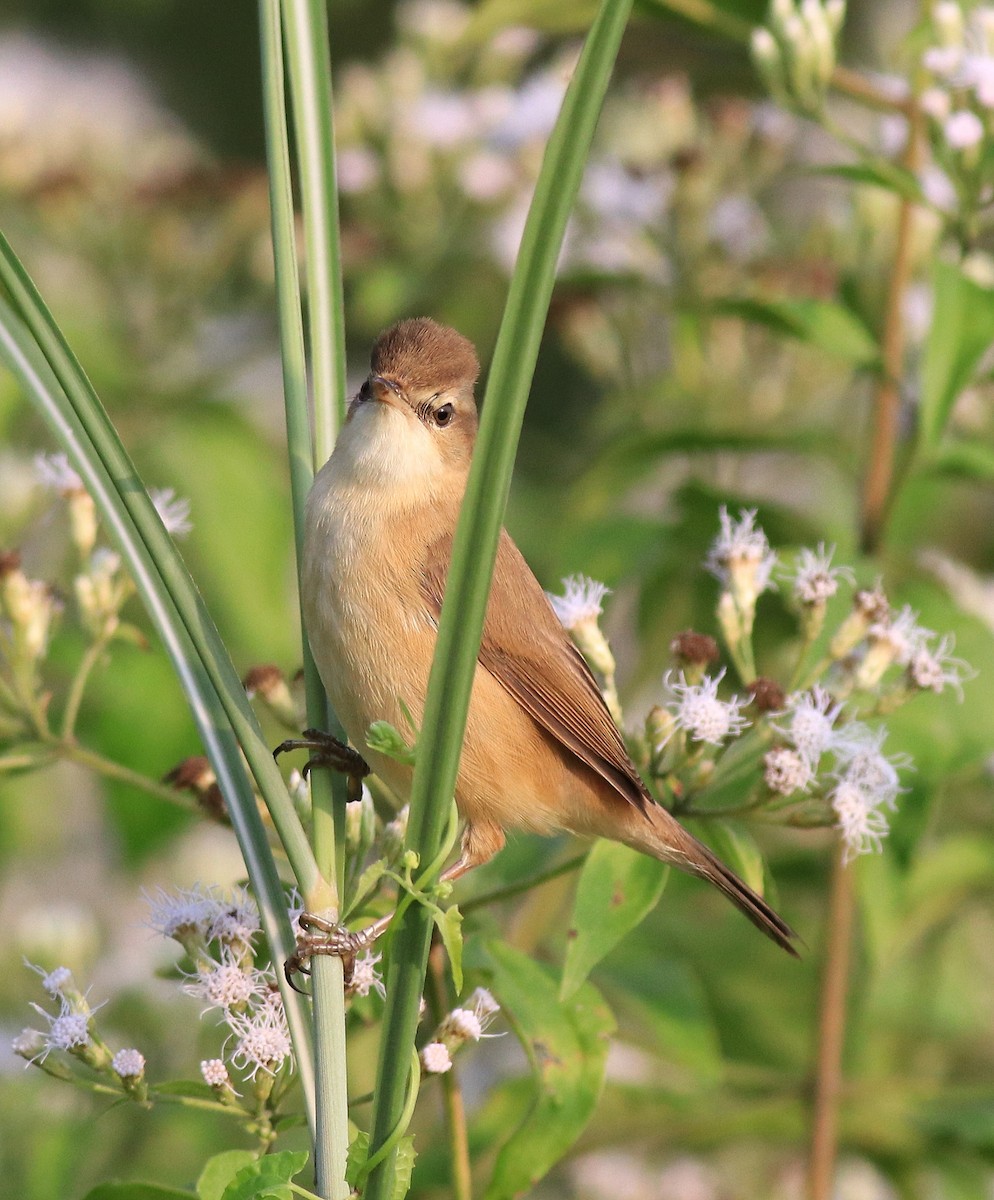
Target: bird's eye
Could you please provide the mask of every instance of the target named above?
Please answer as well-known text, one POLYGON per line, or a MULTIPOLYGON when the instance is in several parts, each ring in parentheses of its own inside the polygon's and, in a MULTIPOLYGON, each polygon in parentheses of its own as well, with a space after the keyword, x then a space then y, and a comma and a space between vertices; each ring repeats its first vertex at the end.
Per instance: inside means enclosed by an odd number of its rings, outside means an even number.
POLYGON ((449 402, 438 407, 433 413, 433 418, 437 426, 444 427, 450 423, 454 415, 454 406, 449 402))
POLYGON ((358 394, 357 399, 360 401, 367 401, 372 397, 372 392, 368 379, 362 385, 358 394))

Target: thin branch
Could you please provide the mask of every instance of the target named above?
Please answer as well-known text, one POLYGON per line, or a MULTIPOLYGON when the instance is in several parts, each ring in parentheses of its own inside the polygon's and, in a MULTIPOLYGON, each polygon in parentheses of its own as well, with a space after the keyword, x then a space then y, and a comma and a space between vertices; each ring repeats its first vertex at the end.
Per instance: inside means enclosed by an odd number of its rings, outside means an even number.
POLYGON ((853 871, 843 864, 843 851, 840 846, 834 861, 830 887, 827 925, 828 935, 822 982, 816 1069, 814 1087, 811 1146, 808 1168, 808 1200, 831 1200, 838 1141, 838 1106, 842 1085, 841 1061, 845 1032, 855 891, 853 871))
POLYGON ((475 909, 488 906, 514 897, 546 883, 581 867, 587 858, 587 851, 523 880, 472 898, 459 904, 460 910, 464 916, 475 909))
MULTIPOLYGON (((874 426, 870 457, 863 493, 861 540, 864 553, 873 553, 879 546, 892 494, 906 337, 903 304, 912 269, 912 238, 916 206, 913 201, 902 197, 899 209, 894 263, 889 284, 882 336, 882 369, 874 400, 874 426)), ((914 108, 909 119, 908 142, 902 165, 912 172, 919 164, 921 142, 921 113, 914 108)))

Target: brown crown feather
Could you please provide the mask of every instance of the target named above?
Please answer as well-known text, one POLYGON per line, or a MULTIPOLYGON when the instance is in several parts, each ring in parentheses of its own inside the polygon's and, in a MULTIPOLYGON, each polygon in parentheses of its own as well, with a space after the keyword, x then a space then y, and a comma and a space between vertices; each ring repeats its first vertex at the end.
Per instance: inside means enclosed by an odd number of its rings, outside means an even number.
POLYGON ((480 367, 475 349, 471 342, 453 329, 439 324, 429 318, 419 317, 399 322, 382 333, 374 345, 371 356, 371 366, 373 373, 393 379, 405 387, 418 389, 429 388, 441 391, 459 385, 467 385, 471 388, 479 374, 480 367))

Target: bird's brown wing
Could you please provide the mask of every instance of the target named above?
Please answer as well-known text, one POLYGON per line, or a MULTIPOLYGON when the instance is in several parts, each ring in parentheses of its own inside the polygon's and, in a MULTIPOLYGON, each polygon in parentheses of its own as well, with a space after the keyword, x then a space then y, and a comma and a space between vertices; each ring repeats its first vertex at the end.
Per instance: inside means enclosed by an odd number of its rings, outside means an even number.
MULTIPOLYGON (((621 797, 643 812, 652 800, 628 754, 619 731, 604 702, 594 676, 564 630, 530 568, 506 531, 502 530, 478 660, 539 725, 614 787, 621 797)), ((436 621, 440 612, 451 551, 451 537, 445 536, 429 547, 422 578, 423 594, 436 621)))

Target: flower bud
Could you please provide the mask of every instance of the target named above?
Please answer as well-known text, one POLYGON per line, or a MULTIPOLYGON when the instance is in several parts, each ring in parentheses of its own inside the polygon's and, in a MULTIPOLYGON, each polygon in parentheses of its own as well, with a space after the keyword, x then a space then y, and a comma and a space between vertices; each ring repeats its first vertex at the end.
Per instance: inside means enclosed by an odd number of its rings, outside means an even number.
POLYGON ((282 671, 275 664, 263 664, 250 669, 243 680, 243 685, 249 699, 258 698, 278 721, 292 729, 300 729, 304 723, 304 715, 300 710, 289 684, 282 671))

